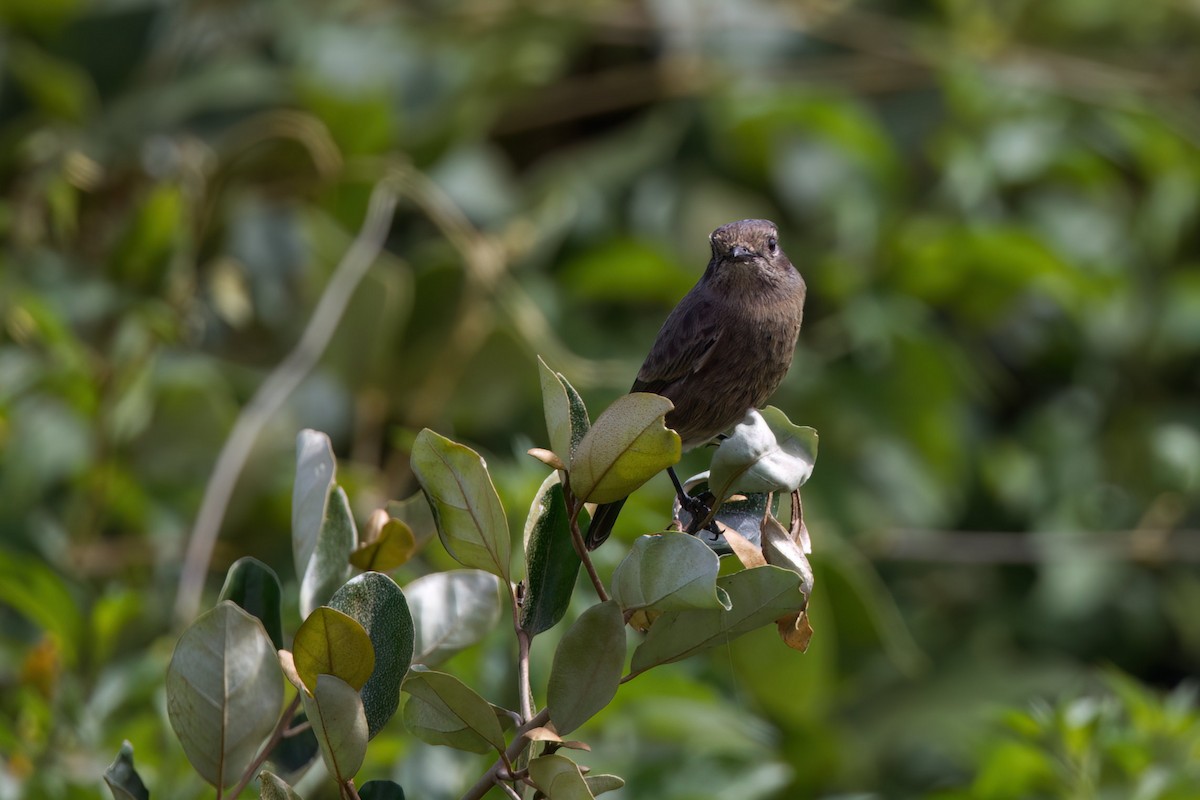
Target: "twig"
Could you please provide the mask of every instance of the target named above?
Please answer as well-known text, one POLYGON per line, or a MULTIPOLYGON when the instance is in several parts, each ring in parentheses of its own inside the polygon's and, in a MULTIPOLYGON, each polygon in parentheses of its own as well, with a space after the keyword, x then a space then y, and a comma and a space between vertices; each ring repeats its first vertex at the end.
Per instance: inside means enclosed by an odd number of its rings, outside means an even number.
POLYGON ((263 427, 276 414, 287 398, 312 370, 327 347, 355 290, 382 251, 398 199, 396 183, 397 172, 393 171, 377 183, 370 198, 367 214, 360 231, 333 273, 300 339, 290 353, 266 378, 240 413, 220 452, 210 475, 186 552, 175 603, 175 619, 184 622, 194 617, 199 607, 205 579, 223 518, 240 474, 263 427))
POLYGON ((505 768, 505 760, 510 763, 518 757, 532 742, 524 736, 529 730, 546 725, 550 718, 548 709, 543 709, 517 730, 512 741, 505 751, 505 759, 497 759, 490 769, 462 796, 461 800, 479 800, 497 783, 501 769, 505 768))
MULTIPOLYGON (((259 769, 266 760, 276 745, 281 741, 301 703, 301 698, 298 692, 293 700, 282 714, 271 736, 251 764, 247 766, 239 782, 227 796, 231 798, 237 798, 254 777, 258 774, 259 769)), ((221 797, 220 791, 217 798, 221 797)))
POLYGON ((342 786, 342 795, 349 800, 361 800, 361 799, 355 787, 353 779, 348 779, 342 786))
POLYGON ((569 510, 569 525, 573 545, 585 568, 601 602, 606 602, 609 598, 604 586, 597 573, 587 548, 578 524, 578 517, 584 504, 576 499, 570 492, 569 477, 563 480, 564 498, 567 502, 569 510))
POLYGON ((518 623, 516 630, 519 651, 518 672, 518 680, 520 699, 521 717, 522 721, 530 719, 533 715, 533 709, 530 682, 530 671, 529 667, 531 638, 528 632, 521 628, 518 623))

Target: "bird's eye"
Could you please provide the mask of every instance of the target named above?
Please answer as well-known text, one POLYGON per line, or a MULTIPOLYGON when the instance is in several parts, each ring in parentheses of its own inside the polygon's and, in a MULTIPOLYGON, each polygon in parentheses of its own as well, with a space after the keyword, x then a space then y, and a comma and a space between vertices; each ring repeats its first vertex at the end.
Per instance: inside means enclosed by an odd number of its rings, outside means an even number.
POLYGON ((777 252, 778 244, 776 237, 772 236, 767 239, 767 245, 770 252, 773 253, 777 252))

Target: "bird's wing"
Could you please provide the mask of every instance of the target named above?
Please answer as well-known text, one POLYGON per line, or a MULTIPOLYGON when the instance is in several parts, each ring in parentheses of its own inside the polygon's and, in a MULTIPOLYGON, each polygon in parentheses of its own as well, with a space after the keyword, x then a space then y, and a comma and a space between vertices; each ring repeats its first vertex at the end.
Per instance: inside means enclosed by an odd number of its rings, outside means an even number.
POLYGON ((722 332, 718 315, 709 303, 702 300, 688 302, 686 297, 668 318, 638 374, 631 391, 665 393, 669 386, 701 368, 713 352, 722 332))

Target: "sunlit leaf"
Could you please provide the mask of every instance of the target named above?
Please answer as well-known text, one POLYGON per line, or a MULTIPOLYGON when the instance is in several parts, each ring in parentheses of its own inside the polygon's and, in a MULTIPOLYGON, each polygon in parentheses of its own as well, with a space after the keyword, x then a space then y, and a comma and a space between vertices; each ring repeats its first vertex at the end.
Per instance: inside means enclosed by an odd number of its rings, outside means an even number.
POLYGON ((621 608, 614 599, 595 605, 586 610, 565 633, 556 650, 547 687, 547 701, 552 721, 560 734, 566 734, 576 729, 609 703, 615 695, 620 681, 626 653, 625 624, 621 608))
POLYGON ((551 450, 565 463, 570 463, 571 458, 590 426, 588 413, 578 393, 562 375, 551 370, 539 356, 538 360, 544 411, 551 450))
POLYGON ((338 590, 330 600, 329 606, 355 619, 366 630, 371 642, 375 659, 374 671, 360 690, 371 737, 378 733, 398 708, 400 685, 412 661, 414 641, 414 624, 404 594, 392 579, 380 573, 368 572, 353 578, 338 590))
POLYGON ((109 767, 105 770, 104 779, 113 795, 114 800, 149 800, 149 793, 134 766, 132 745, 127 739, 122 745, 117 757, 109 767))
POLYGON ((665 427, 664 417, 674 407, 670 400, 654 393, 631 393, 620 397, 597 419, 579 444, 570 461, 570 477, 572 493, 585 502, 608 503, 624 498, 652 477, 679 461, 682 444, 677 433, 665 427))
POLYGON ((412 529, 402 521, 390 518, 381 528, 377 537, 352 552, 350 556, 350 563, 362 571, 391 572, 406 563, 416 551, 416 542, 412 529))
POLYGON ((419 433, 413 446, 411 461, 414 472, 427 496, 437 522, 439 535, 448 552, 465 566, 483 569, 509 581, 511 546, 507 521, 497 493, 483 461, 475 451, 426 429, 419 433))
POLYGON ((534 782, 549 800, 589 800, 594 797, 577 764, 563 756, 555 754, 532 759, 529 764, 529 773, 534 782))
POLYGON ((264 770, 259 774, 261 800, 303 800, 300 796, 282 779, 270 771, 264 770))
POLYGON ((445 673, 420 669, 411 671, 404 682, 402 690, 410 695, 403 712, 405 724, 412 733, 426 743, 444 745, 473 752, 504 751, 505 743, 500 724, 492 707, 488 702, 456 678, 445 673))
MULTIPOLYGON (((534 497, 525 526, 524 543, 526 563, 525 594, 523 600, 520 622, 522 629, 534 636, 552 627, 565 615, 575 586, 581 563, 571 539, 568 516, 559 475, 556 471, 547 477, 534 497)), ((587 515, 583 511, 580 518, 581 526, 585 524, 587 515)))
POLYGON ((293 487, 292 504, 292 538, 293 560, 298 578, 303 580, 309 562, 317 546, 317 538, 325 519, 330 492, 334 484, 336 473, 336 462, 328 436, 312 429, 304 429, 296 437, 296 473, 293 487))
POLYGON ((353 778, 362 764, 368 741, 368 726, 361 696, 355 689, 336 676, 323 674, 318 677, 316 688, 312 695, 301 694, 306 713, 318 742, 326 765, 332 775, 341 783, 353 778))
POLYGON ((704 543, 685 533, 672 532, 658 535, 640 537, 614 572, 612 580, 612 596, 624 611, 654 608, 661 611, 689 608, 728 608, 728 598, 715 586, 720 565, 717 555, 704 543))
POLYGON ((277 575, 269 566, 252 557, 243 557, 235 562, 228 570, 225 583, 219 596, 219 600, 230 600, 249 613, 259 619, 277 649, 282 648, 281 586, 277 575))
POLYGON ((730 609, 669 611, 654 621, 646 638, 634 653, 631 668, 633 675, 655 666, 679 660, 727 642, 751 630, 773 622, 786 614, 799 611, 804 605, 804 596, 799 592, 800 578, 795 572, 772 566, 766 566, 741 571, 718 579, 717 584, 727 592, 732 605, 730 609))
POLYGON ((283 698, 283 685, 279 674, 275 649, 260 622, 230 601, 223 601, 195 621, 179 639, 167 673, 167 706, 170 723, 194 768, 208 783, 225 788, 238 780, 276 724, 283 698))
POLYGON ((495 627, 502 611, 499 582, 495 575, 479 570, 456 570, 429 574, 417 579, 403 588, 413 618, 415 634, 413 662, 430 666, 434 666, 460 651, 478 642, 495 627))
POLYGON ((743 420, 719 446, 713 456, 709 474, 709 485, 714 495, 723 500, 735 491, 744 493, 791 492, 803 484, 811 474, 817 453, 817 434, 812 428, 793 425, 779 409, 770 406, 761 411, 750 409, 743 420))
POLYGON ((325 518, 317 537, 317 544, 300 585, 300 606, 302 614, 308 615, 318 606, 326 603, 332 595, 351 575, 350 556, 357 544, 357 534, 347 496, 340 486, 335 485, 331 488, 325 518))
POLYGON ((295 634, 292 648, 297 673, 310 693, 315 690, 319 674, 335 675, 358 691, 374 671, 375 661, 371 641, 366 631, 358 621, 344 613, 328 607, 318 607, 307 617, 295 634))

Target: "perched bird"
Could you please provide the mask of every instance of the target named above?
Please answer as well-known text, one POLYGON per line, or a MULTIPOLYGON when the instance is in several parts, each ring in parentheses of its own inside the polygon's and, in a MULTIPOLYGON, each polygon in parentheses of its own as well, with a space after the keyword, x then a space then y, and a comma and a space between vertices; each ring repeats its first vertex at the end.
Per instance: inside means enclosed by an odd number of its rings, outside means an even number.
MULTIPOLYGON (((666 415, 665 424, 679 433, 684 451, 705 443, 740 422, 749 408, 761 406, 780 384, 790 366, 801 323, 806 290, 805 282, 779 246, 777 226, 770 221, 751 219, 726 224, 710 234, 712 257, 702 277, 667 317, 630 391, 659 393, 673 401, 674 409, 666 415)), ((606 541, 625 499, 597 506, 585 538, 589 551, 606 541)), ((673 470, 668 470, 683 502, 689 502, 673 470)))

